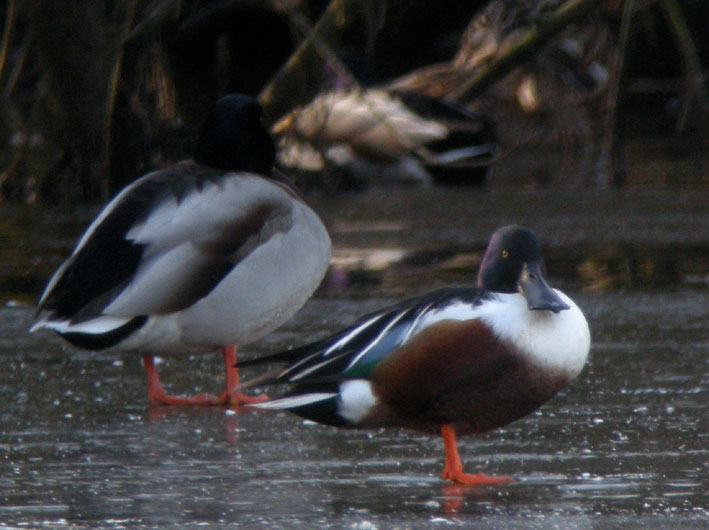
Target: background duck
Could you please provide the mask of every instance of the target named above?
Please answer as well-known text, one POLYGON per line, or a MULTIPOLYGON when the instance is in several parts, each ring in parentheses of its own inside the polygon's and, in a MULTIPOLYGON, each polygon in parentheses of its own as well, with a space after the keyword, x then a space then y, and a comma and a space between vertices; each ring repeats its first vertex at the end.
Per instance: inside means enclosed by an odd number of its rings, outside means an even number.
POLYGON ((434 183, 482 184, 486 170, 495 152, 495 139, 492 125, 479 114, 447 101, 409 90, 396 90, 381 87, 368 89, 341 89, 322 93, 305 106, 297 108, 277 122, 271 130, 278 139, 278 161, 283 167, 299 172, 337 171, 337 178, 353 180, 357 183, 377 183, 390 182, 428 184, 434 183))
POLYGON ((443 477, 462 484, 505 483, 513 478, 464 473, 456 445, 456 435, 487 432, 530 414, 566 386, 581 372, 590 349, 590 333, 583 313, 569 297, 546 284, 538 239, 532 231, 519 225, 498 229, 490 241, 479 270, 477 287, 450 287, 411 299, 363 317, 353 325, 325 339, 285 352, 245 363, 286 362, 290 365, 265 381, 270 384, 283 383, 294 385, 284 397, 254 406, 265 409, 285 409, 316 422, 342 427, 405 427, 442 435, 446 460, 443 477))
MULTIPOLYGON (((341 186, 352 180, 359 183, 398 181, 422 183, 516 185, 554 185, 574 188, 603 182, 608 177, 609 155, 607 142, 609 75, 615 33, 607 19, 597 13, 585 20, 582 31, 575 27, 568 28, 538 50, 533 56, 473 98, 459 92, 466 83, 514 46, 536 23, 561 5, 560 0, 493 2, 471 19, 460 40, 457 50, 449 60, 421 67, 371 88, 339 88, 322 92, 309 103, 292 111, 276 123, 271 131, 278 137, 278 161, 284 168, 305 173, 325 172, 341 186)), ((337 64, 333 76, 337 85, 357 86, 357 81, 341 73, 345 68, 337 64)), ((311 178, 322 179, 322 173, 311 178)))
POLYGON ((465 107, 489 117, 493 121, 499 148, 498 156, 491 167, 489 181, 497 186, 514 185, 553 185, 559 187, 576 188, 591 184, 602 184, 608 176, 607 130, 609 105, 607 100, 611 85, 611 73, 614 57, 616 31, 608 18, 597 12, 588 15, 581 26, 570 26, 536 52, 533 57, 519 65, 474 99, 457 94, 461 86, 514 46, 526 32, 562 3, 558 0, 524 1, 505 1, 490 3, 470 21, 461 37, 458 49, 450 61, 420 68, 389 83, 392 89, 413 91, 439 98, 452 98, 465 107))
POLYGON ((261 120, 261 107, 249 96, 232 94, 218 100, 207 118, 197 144, 194 158, 144 176, 120 192, 87 228, 70 257, 58 268, 41 297, 33 330, 48 327, 76 346, 89 349, 109 348, 142 354, 148 382, 148 395, 151 403, 205 405, 250 402, 254 399, 233 390, 237 384, 236 345, 255 341, 288 320, 305 303, 320 282, 328 267, 331 248, 326 228, 290 181, 273 169, 275 147, 261 120), (209 352, 221 347, 227 381, 220 397, 201 394, 191 397, 172 397, 163 392, 152 355, 180 355, 209 352))

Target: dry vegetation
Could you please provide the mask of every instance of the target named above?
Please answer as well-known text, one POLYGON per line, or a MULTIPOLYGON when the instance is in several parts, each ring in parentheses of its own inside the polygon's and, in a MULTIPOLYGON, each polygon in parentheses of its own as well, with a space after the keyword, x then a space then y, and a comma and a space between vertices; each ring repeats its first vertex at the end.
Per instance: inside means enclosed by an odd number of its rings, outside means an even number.
MULTIPOLYGON (((70 9, 65 0, 6 0, 0 4, 4 20, 0 58, 0 198, 26 202, 96 201, 104 199, 147 170, 189 155, 198 124, 212 100, 221 93, 238 91, 260 96, 270 123, 321 91, 335 87, 416 82, 445 70, 446 83, 427 82, 427 89, 491 114, 500 129, 501 141, 514 152, 515 138, 540 136, 564 146, 595 146, 590 168, 575 184, 582 186, 625 184, 624 140, 638 135, 680 138, 683 148, 706 151, 707 95, 709 5, 703 0, 547 0, 540 2, 425 0, 72 0, 70 9), (578 64, 597 65, 607 73, 603 86, 564 91, 556 51, 572 38, 579 43, 578 64), (573 126, 581 124, 584 133, 577 137, 573 126)), ((539 166, 531 179, 545 185, 546 166, 539 166)), ((520 171, 511 161, 508 172, 520 171)))

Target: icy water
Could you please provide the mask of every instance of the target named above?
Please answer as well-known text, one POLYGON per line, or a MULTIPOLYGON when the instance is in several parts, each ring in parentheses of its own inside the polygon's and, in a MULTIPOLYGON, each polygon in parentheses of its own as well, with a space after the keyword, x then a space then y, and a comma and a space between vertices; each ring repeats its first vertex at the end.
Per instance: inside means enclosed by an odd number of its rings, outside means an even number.
MULTIPOLYGON (((323 287, 292 321, 262 341, 242 349, 245 357, 273 351, 320 337, 351 322, 355 317, 410 295, 443 285, 471 280, 487 235, 498 225, 519 221, 534 227, 543 239, 552 284, 561 286, 583 308, 592 329, 593 344, 589 364, 575 383, 531 416, 495 432, 460 439, 459 448, 466 470, 516 476, 518 482, 506 486, 465 488, 440 480, 443 459, 440 439, 402 430, 348 431, 312 424, 285 413, 259 413, 243 409, 148 408, 140 359, 76 351, 48 333, 27 334, 37 294, 92 212, 68 215, 50 212, 41 217, 24 210, 7 211, 0 221, 1 294, 0 376, 0 528, 350 528, 354 529, 501 528, 709 528, 709 226, 709 200, 702 194, 600 194, 592 196, 530 192, 512 194, 436 190, 379 192, 315 202, 331 229, 335 248, 332 271, 323 287)), ((219 355, 166 360, 159 366, 165 383, 175 392, 219 391, 222 381, 219 355)))

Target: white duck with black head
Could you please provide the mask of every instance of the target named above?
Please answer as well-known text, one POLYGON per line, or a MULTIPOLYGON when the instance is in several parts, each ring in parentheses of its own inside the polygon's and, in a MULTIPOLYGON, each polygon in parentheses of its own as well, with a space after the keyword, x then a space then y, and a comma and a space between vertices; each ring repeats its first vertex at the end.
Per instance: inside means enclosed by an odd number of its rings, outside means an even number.
POLYGON ((55 272, 40 300, 34 329, 50 328, 74 345, 89 349, 109 348, 143 355, 150 402, 161 404, 230 404, 251 402, 255 399, 233 389, 239 384, 235 365, 236 345, 254 342, 288 320, 307 300, 325 276, 332 246, 324 225, 289 180, 273 168, 275 152, 273 141, 262 123, 260 105, 248 96, 233 94, 219 98, 207 118, 198 141, 194 158, 144 176, 121 191, 103 210, 84 233, 70 257, 55 272), (227 379, 224 392, 218 397, 201 394, 191 397, 170 396, 162 389, 152 356, 182 355, 211 352, 221 347, 227 379))

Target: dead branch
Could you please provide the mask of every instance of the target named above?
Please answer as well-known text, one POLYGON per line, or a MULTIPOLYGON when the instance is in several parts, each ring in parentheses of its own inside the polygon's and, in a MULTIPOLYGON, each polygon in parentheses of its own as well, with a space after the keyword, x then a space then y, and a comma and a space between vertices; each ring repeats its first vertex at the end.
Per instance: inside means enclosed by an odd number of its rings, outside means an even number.
POLYGON ((7 6, 7 11, 5 19, 5 26, 3 31, 2 42, 0 49, 0 78, 2 76, 7 58, 8 52, 15 24, 15 0, 10 0, 7 6))
POLYGON ((567 26, 588 13, 599 4, 601 0, 569 0, 520 37, 517 43, 513 44, 507 51, 499 56, 477 72, 449 96, 452 100, 462 102, 470 101, 479 95, 521 63, 533 56, 545 43, 559 33, 567 26))
POLYGON ((259 99, 265 111, 265 119, 267 123, 274 121, 294 104, 298 102, 292 93, 291 88, 303 70, 302 65, 317 54, 324 54, 330 58, 329 48, 338 41, 346 26, 358 16, 360 9, 358 0, 331 0, 318 21, 288 60, 275 75, 259 95, 259 99), (287 106, 280 102, 284 99, 288 100, 287 106))

